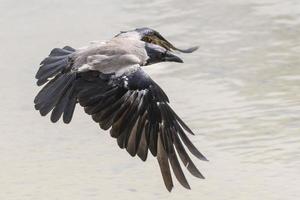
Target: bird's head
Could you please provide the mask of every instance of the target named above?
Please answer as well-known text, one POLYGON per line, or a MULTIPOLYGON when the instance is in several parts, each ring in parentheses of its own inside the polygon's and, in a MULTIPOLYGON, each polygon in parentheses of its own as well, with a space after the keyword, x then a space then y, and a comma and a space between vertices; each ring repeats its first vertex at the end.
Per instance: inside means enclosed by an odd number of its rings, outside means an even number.
POLYGON ((145 43, 145 49, 148 56, 148 58, 145 65, 149 65, 161 62, 174 62, 183 63, 183 60, 170 51, 158 45, 153 44, 149 43, 145 43))
POLYGON ((139 35, 141 40, 145 42, 155 44, 160 46, 170 51, 177 51, 183 53, 191 53, 198 49, 198 46, 196 46, 186 49, 180 49, 176 47, 163 37, 159 32, 154 30, 150 28, 145 27, 143 28, 137 28, 133 31, 136 31, 139 35))
POLYGON ((150 28, 145 27, 143 28, 137 28, 133 30, 125 31, 120 31, 122 32, 115 36, 118 37, 128 37, 135 38, 139 40, 143 41, 147 43, 155 44, 160 46, 167 50, 172 51, 177 51, 183 53, 191 53, 198 49, 198 46, 196 46, 189 48, 185 49, 181 49, 176 47, 163 37, 159 32, 154 30, 150 28))

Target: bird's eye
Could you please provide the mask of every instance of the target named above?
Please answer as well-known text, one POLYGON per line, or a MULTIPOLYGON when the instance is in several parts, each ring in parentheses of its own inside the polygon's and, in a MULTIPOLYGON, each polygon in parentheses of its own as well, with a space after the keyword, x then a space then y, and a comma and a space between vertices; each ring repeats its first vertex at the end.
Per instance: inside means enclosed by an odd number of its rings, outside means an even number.
POLYGON ((150 43, 152 43, 152 42, 151 38, 146 36, 146 37, 143 38, 143 41, 150 43))

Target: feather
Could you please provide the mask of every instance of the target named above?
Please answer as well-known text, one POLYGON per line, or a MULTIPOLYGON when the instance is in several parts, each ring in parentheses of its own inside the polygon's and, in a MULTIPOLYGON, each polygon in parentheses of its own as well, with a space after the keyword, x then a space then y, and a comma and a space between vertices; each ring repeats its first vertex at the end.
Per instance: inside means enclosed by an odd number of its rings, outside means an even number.
POLYGON ((62 56, 51 56, 47 57, 39 63, 41 64, 39 65, 44 65, 53 63, 62 59, 66 58, 66 56, 64 55, 62 56))
POLYGON ((73 91, 74 92, 70 95, 68 103, 66 106, 64 110, 63 118, 63 122, 66 123, 70 123, 71 119, 72 119, 75 108, 77 101, 76 97, 76 93, 73 91))
POLYGON ((64 48, 63 46, 63 49, 71 52, 75 52, 73 51, 77 50, 69 46, 65 46, 64 48))
POLYGON ((129 123, 124 124, 122 128, 123 130, 123 134, 125 135, 124 142, 124 144, 126 149, 128 142, 130 136, 132 132, 132 130, 135 124, 138 119, 139 115, 137 111, 137 106, 139 97, 137 97, 137 98, 131 107, 131 108, 126 114, 125 118, 130 120, 127 122, 129 123))
POLYGON ((40 102, 41 106, 39 109, 40 112, 42 116, 43 116, 49 113, 56 104, 63 94, 64 96, 64 94, 69 87, 72 82, 75 78, 75 74, 66 74, 62 76, 54 82, 53 81, 53 86, 48 89, 43 97, 42 102, 40 102))
POLYGON ((194 156, 195 156, 199 159, 204 161, 208 161, 204 156, 203 154, 198 151, 198 150, 192 143, 186 135, 180 126, 177 126, 176 128, 179 134, 179 135, 183 142, 194 156))
POLYGON ((59 71, 62 70, 69 64, 68 59, 62 58, 64 59, 59 59, 58 61, 47 64, 42 65, 39 69, 37 73, 35 78, 39 79, 43 79, 46 78, 51 77, 51 74, 54 74, 59 71))
POLYGON ((135 156, 136 154, 137 147, 136 142, 137 135, 138 129, 138 125, 141 119, 141 117, 139 117, 136 121, 133 127, 130 135, 128 141, 126 149, 128 153, 132 156, 135 156))
POLYGON ((130 95, 124 102, 116 114, 115 119, 114 117, 114 122, 118 121, 119 119, 128 108, 131 104, 131 102, 132 102, 135 95, 135 92, 130 91, 128 95, 130 95))
POLYGON ((112 126, 114 118, 117 112, 120 107, 124 102, 124 98, 125 99, 125 101, 128 96, 126 92, 120 99, 119 99, 112 104, 113 105, 108 106, 100 112, 98 113, 97 114, 94 118, 95 121, 100 123, 100 127, 105 130, 109 129, 112 126))
POLYGON ((149 133, 150 131, 149 146, 150 151, 154 157, 155 156, 157 155, 157 143, 158 133, 159 125, 156 121, 156 123, 152 123, 150 126, 150 128, 149 133))
POLYGON ((177 179, 184 188, 190 189, 190 187, 183 172, 179 162, 172 143, 172 139, 170 138, 172 134, 175 134, 171 132, 169 132, 169 129, 166 129, 165 134, 165 143, 167 144, 169 151, 168 155, 170 162, 171 165, 174 173, 177 179))
MULTIPOLYGON (((173 139, 175 147, 176 147, 177 152, 181 159, 183 163, 189 171, 190 173, 196 177, 204 179, 204 177, 196 167, 185 150, 179 138, 178 137, 177 133, 173 134, 172 135, 173 139)), ((175 129, 171 130, 174 132, 175 132, 175 129)))
POLYGON ((41 86, 45 84, 45 83, 49 81, 48 79, 39 79, 36 84, 39 86, 41 86))
POLYGON ((136 152, 138 150, 140 143, 142 135, 142 133, 143 133, 147 118, 147 111, 143 113, 144 114, 140 116, 140 120, 138 122, 136 136, 135 144, 136 148, 136 152))
POLYGON ((123 103, 122 108, 122 113, 120 110, 115 114, 118 115, 119 115, 117 121, 115 121, 117 117, 115 116, 113 123, 112 128, 110 132, 112 137, 118 138, 121 135, 122 131, 121 127, 124 122, 124 118, 126 114, 127 110, 131 107, 130 106, 129 103, 125 104, 125 107, 123 103))
POLYGON ((143 162, 144 161, 147 159, 148 150, 148 146, 147 141, 146 134, 149 124, 149 123, 150 122, 146 121, 142 130, 143 130, 141 134, 140 141, 138 147, 137 154, 143 162))
POLYGON ((50 81, 49 82, 49 83, 42 88, 36 96, 34 100, 34 103, 37 105, 35 106, 39 106, 37 104, 41 103, 43 101, 46 94, 50 87, 51 88, 53 85, 55 81, 56 83, 56 80, 60 78, 60 74, 59 76, 57 76, 53 79, 50 81))
POLYGON ((67 55, 74 52, 76 50, 70 51, 72 50, 58 48, 54 48, 50 53, 49 56, 58 56, 67 55))
POLYGON ((162 136, 162 132, 163 130, 161 126, 160 125, 160 130, 158 134, 158 143, 157 158, 160 168, 161 172, 165 185, 169 192, 170 191, 171 191, 173 187, 173 183, 170 171, 170 169, 167 154, 163 145, 162 136))
POLYGON ((66 92, 66 93, 59 101, 56 105, 51 114, 51 121, 53 122, 57 122, 61 116, 64 111, 65 108, 69 100, 69 96, 72 91, 72 89, 71 89, 66 92))

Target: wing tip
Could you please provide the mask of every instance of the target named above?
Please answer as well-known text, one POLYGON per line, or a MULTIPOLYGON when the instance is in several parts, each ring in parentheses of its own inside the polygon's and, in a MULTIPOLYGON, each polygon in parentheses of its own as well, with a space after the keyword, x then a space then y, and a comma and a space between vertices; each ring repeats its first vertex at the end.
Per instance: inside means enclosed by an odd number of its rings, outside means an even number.
POLYGON ((197 158, 203 161, 209 162, 209 161, 203 154, 199 152, 199 155, 196 155, 197 158))
POLYGON ((167 190, 169 191, 167 192, 171 192, 174 187, 173 184, 168 186, 166 185, 165 185, 167 190))

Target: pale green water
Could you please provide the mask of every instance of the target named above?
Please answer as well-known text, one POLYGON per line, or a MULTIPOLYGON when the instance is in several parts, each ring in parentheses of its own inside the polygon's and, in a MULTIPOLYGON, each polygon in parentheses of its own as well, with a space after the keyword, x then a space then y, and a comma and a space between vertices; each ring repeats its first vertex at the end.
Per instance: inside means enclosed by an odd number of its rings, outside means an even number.
POLYGON ((158 1, 94 1, 79 2, 73 1, 44 1, 34 0, 22 1, 0 0, 0 70, 1 115, 0 127, 0 199, 7 200, 15 199, 26 200, 137 199, 157 199, 270 200, 279 199, 295 200, 300 199, 300 9, 300 0, 272 0, 158 1), (38 89, 35 85, 34 75, 42 58, 54 47, 61 47, 67 44, 77 48, 93 40, 108 39, 120 31, 143 26, 147 26, 157 29, 171 41, 182 47, 199 43, 200 48, 196 53, 189 55, 182 55, 185 61, 184 65, 162 64, 146 69, 168 94, 175 109, 197 134, 190 138, 209 159, 209 163, 193 160, 206 177, 204 181, 187 175, 192 187, 191 191, 184 190, 177 182, 171 195, 165 190, 156 160, 151 157, 145 164, 137 158, 131 158, 126 151, 119 149, 115 141, 78 108, 71 125, 51 124, 48 118, 42 118, 34 111, 32 101, 38 89))

